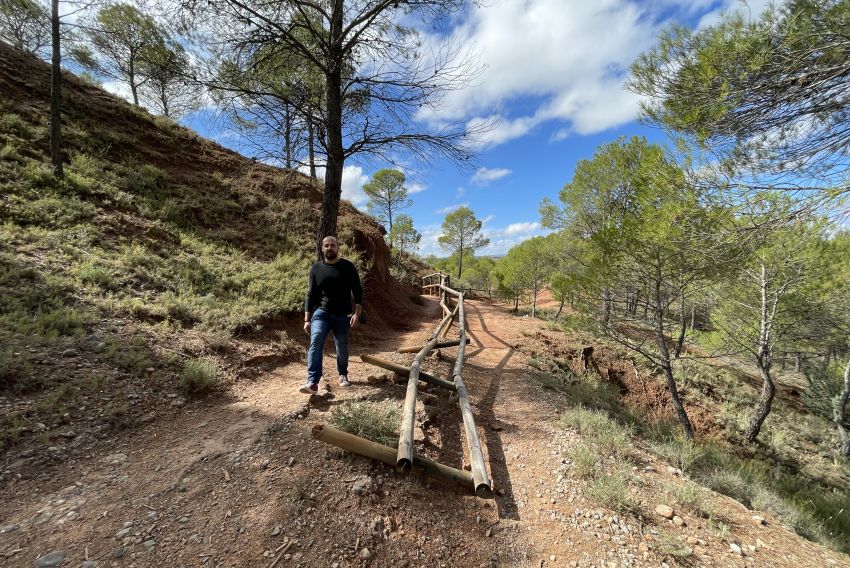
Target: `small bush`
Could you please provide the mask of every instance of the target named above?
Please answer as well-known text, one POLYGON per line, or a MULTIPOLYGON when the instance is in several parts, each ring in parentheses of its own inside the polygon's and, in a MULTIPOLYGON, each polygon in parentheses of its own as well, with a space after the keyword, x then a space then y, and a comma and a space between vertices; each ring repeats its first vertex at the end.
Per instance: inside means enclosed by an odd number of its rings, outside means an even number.
POLYGON ((184 364, 180 377, 181 385, 187 393, 195 396, 209 393, 218 386, 218 367, 214 361, 207 359, 189 359, 184 364))
POLYGON ((0 116, 0 132, 5 133, 9 133, 26 140, 32 140, 36 135, 37 130, 20 116, 14 113, 5 113, 0 116))
POLYGON ((657 455, 667 461, 672 465, 686 472, 692 471, 696 464, 699 463, 703 455, 703 450, 699 445, 691 440, 677 439, 670 439, 662 441, 653 441, 648 443, 650 450, 657 455))
POLYGON ((565 411, 562 415, 560 421, 561 425, 575 430, 597 445, 603 453, 614 454, 618 458, 628 457, 631 447, 629 436, 631 432, 629 428, 623 426, 609 418, 604 412, 581 407, 565 411))
POLYGON ((101 359, 118 369, 134 374, 140 374, 149 368, 155 365, 144 337, 139 336, 130 338, 110 338, 104 342, 105 344, 100 354, 101 359))
POLYGON ((18 151, 18 147, 11 143, 6 143, 0 150, 0 160, 7 161, 13 161, 20 162, 24 160, 18 151))
POLYGON ((398 440, 398 428, 400 417, 400 409, 391 401, 374 402, 370 401, 347 401, 332 410, 330 420, 331 424, 343 431, 392 447, 396 447, 398 440))
POLYGON ((587 443, 582 443, 568 450, 567 455, 572 463, 574 473, 578 478, 589 479, 594 477, 601 471, 601 467, 599 463, 599 453, 594 447, 587 443))
POLYGON ((95 285, 105 290, 115 290, 118 286, 118 281, 109 269, 98 265, 92 261, 87 261, 76 268, 75 272, 77 276, 83 283, 95 285))
POLYGON ((21 351, 16 351, 14 347, 0 348, 0 391, 26 392, 34 389, 35 385, 32 380, 32 368, 26 355, 21 351))
POLYGON ((679 536, 671 532, 662 529, 657 532, 654 540, 656 549, 659 553, 680 559, 689 557, 692 553, 691 549, 683 542, 679 536))
POLYGON ((698 516, 705 518, 710 518, 712 514, 712 508, 702 488, 694 483, 688 482, 680 483, 672 482, 667 486, 666 491, 676 502, 682 508, 698 516))
POLYGON ((702 481, 709 487, 717 492, 731 497, 748 507, 752 507, 752 500, 754 493, 753 487, 750 481, 746 479, 738 472, 719 469, 704 477, 702 481))
POLYGON ((628 471, 620 468, 612 473, 599 475, 589 483, 586 491, 588 496, 611 510, 623 513, 637 511, 638 503, 629 492, 629 484, 631 477, 628 471))

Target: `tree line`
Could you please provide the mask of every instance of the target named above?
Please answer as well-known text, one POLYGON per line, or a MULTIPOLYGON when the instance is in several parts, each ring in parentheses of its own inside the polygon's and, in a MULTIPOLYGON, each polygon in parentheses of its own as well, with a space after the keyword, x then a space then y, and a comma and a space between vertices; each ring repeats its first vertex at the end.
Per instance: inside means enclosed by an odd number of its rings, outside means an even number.
POLYGON ((745 358, 758 371, 762 393, 743 435, 750 443, 757 440, 776 397, 776 371, 790 354, 807 354, 800 368, 808 382, 807 395, 810 406, 833 422, 839 435, 841 456, 850 457, 846 418, 850 384, 850 233, 844 229, 844 203, 848 192, 849 46, 850 7, 849 3, 796 1, 770 8, 753 20, 736 13, 698 31, 673 26, 661 33, 657 45, 634 63, 629 87, 645 96, 643 119, 666 130, 675 144, 666 147, 638 138, 617 140, 599 147, 591 159, 581 161, 555 201, 547 199, 540 206, 543 224, 555 233, 521 243, 493 268, 504 289, 512 295, 527 294, 532 306, 543 281, 562 302, 567 299, 591 327, 648 360, 661 373, 686 440, 696 436, 678 391, 675 360, 732 355, 745 358))

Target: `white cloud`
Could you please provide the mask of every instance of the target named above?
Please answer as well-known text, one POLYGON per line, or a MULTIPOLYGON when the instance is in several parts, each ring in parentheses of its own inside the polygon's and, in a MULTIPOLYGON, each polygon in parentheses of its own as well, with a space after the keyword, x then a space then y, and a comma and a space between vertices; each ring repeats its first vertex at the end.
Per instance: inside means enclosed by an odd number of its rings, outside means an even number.
POLYGON ((366 204, 368 198, 363 190, 363 185, 369 181, 370 177, 364 174, 363 170, 360 166, 352 165, 344 166, 342 180, 342 198, 350 201, 357 207, 361 207, 366 204))
POLYGON ((440 214, 447 214, 461 207, 468 206, 468 202, 459 203, 455 204, 436 210, 435 213, 440 214))
POLYGON ((406 184, 408 194, 411 195, 423 192, 428 188, 424 185, 418 182, 410 182, 406 184))
POLYGON ((509 236, 516 235, 527 234, 539 230, 542 225, 538 222, 519 222, 508 225, 504 230, 504 234, 509 236))
POLYGON ((480 55, 481 74, 470 87, 448 93, 439 109, 424 109, 421 117, 434 120, 466 120, 470 128, 480 125, 492 111, 513 102, 532 103, 531 111, 514 117, 500 111, 497 123, 478 143, 478 147, 489 147, 523 136, 545 121, 554 120, 568 123, 579 133, 593 133, 627 122, 636 116, 639 98, 621 88, 629 66, 636 56, 654 44, 659 20, 632 0, 601 0, 594 2, 575 0, 501 0, 470 11, 469 17, 454 30, 451 39, 460 45, 470 45, 472 50, 480 55))
MULTIPOLYGON (((423 107, 418 117, 440 125, 452 121, 464 121, 470 131, 491 121, 493 126, 472 142, 479 149, 485 149, 524 136, 544 123, 555 122, 559 127, 551 141, 561 140, 572 134, 594 134, 626 123, 637 117, 641 97, 623 88, 630 66, 638 55, 655 45, 660 28, 672 22, 716 17, 721 11, 742 7, 742 0, 722 0, 718 8, 715 0, 661 0, 649 3, 636 0, 498 0, 469 10, 447 38, 435 35, 428 38, 434 45, 450 39, 453 44, 469 46, 469 53, 477 55, 481 72, 469 86, 449 92, 437 107, 423 107)), ((753 13, 759 12, 770 0, 751 0, 748 4, 753 13)))
POLYGON ((500 256, 505 254, 513 247, 523 241, 533 237, 547 234, 551 231, 543 228, 539 222, 519 222, 510 224, 503 228, 489 229, 484 231, 486 237, 490 239, 490 244, 476 253, 480 255, 493 255, 500 256))
POLYGON ((484 167, 480 167, 475 173, 470 180, 474 185, 485 186, 492 182, 507 176, 511 173, 511 169, 501 168, 495 168, 491 169, 484 167))
POLYGON ((126 82, 114 80, 107 80, 102 83, 102 87, 104 90, 125 100, 132 103, 132 93, 130 87, 126 82))

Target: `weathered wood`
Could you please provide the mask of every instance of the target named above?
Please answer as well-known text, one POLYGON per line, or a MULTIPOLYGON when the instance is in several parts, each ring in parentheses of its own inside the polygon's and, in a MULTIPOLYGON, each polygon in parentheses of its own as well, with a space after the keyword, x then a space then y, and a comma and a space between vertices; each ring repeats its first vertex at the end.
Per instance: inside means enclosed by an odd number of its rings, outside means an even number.
POLYGON ((439 285, 440 289, 447 293, 459 298, 461 295, 461 293, 457 291, 447 287, 443 284, 439 285))
MULTIPOLYGON (((366 457, 391 465, 396 465, 397 450, 393 448, 367 440, 324 424, 320 424, 313 427, 312 434, 316 439, 366 457)), ((448 466, 417 456, 414 460, 413 469, 437 478, 458 483, 470 491, 474 491, 473 477, 471 473, 448 466)))
MULTIPOLYGON (((460 344, 460 340, 450 340, 446 341, 438 342, 433 348, 437 349, 457 346, 460 344)), ((397 353, 414 353, 419 351, 422 348, 418 346, 410 346, 406 347, 402 347, 397 349, 397 353)))
POLYGON ((399 435, 397 462, 397 470, 404 472, 409 471, 413 463, 413 445, 416 403, 418 384, 422 361, 433 348, 438 341, 439 335, 454 315, 449 313, 440 323, 429 341, 415 357, 411 365, 399 435))
MULTIPOLYGON (((409 377, 410 372, 410 368, 403 365, 367 354, 362 354, 360 357, 362 361, 372 365, 386 369, 395 372, 400 375, 404 375, 409 377)), ((456 385, 452 382, 426 373, 420 372, 419 376, 419 380, 427 383, 454 391, 456 385)))
POLYGON ((492 492, 492 484, 488 476, 484 459, 467 391, 462 378, 462 369, 467 341, 465 329, 464 299, 462 293, 459 298, 459 325, 461 335, 457 358, 455 363, 453 375, 464 426, 465 435, 467 442, 471 467, 475 488, 475 493, 480 497, 489 497, 492 492))

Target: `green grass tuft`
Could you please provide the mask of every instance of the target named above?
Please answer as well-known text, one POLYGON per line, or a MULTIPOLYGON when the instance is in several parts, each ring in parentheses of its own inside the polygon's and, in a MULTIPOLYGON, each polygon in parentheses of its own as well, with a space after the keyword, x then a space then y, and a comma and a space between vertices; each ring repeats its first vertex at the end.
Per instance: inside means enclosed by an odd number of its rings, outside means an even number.
POLYGON ((400 410, 394 402, 388 400, 379 402, 367 401, 347 401, 333 408, 330 418, 330 423, 339 429, 390 447, 396 447, 398 442, 398 428, 400 417, 400 410))
POLYGON ((218 370, 217 364, 213 361, 208 359, 189 359, 184 364, 180 377, 181 385, 188 394, 196 396, 207 394, 213 391, 219 385, 218 370))

